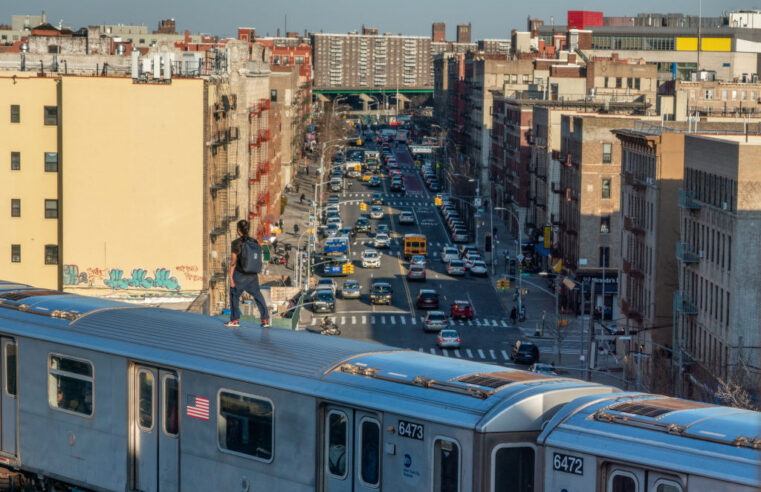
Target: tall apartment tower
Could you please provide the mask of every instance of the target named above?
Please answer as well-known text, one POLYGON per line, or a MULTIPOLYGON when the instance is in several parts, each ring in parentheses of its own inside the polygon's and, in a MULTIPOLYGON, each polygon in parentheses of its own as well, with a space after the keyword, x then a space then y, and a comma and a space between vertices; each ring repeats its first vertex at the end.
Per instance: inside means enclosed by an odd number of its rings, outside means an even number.
POLYGON ((461 24, 457 26, 457 43, 471 43, 471 24, 469 23, 467 24, 461 24))
POLYGON ((441 22, 436 22, 432 24, 432 42, 437 43, 442 43, 446 42, 446 32, 445 23, 441 22))

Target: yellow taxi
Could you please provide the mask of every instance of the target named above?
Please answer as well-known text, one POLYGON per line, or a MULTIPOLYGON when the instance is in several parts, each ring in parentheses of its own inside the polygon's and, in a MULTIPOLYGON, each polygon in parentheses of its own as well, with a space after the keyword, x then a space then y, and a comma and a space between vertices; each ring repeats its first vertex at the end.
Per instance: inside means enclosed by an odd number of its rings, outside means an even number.
POLYGON ((362 175, 361 180, 362 182, 366 182, 370 181, 371 177, 372 177, 372 173, 366 172, 362 175))

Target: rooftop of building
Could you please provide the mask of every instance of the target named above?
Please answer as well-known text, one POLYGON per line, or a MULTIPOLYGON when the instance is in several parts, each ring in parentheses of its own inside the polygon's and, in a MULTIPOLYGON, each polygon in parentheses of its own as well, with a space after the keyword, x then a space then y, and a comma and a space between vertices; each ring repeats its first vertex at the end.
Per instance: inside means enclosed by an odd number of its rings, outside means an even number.
POLYGON ((742 145, 755 146, 761 146, 761 135, 754 135, 732 134, 733 135, 725 134, 702 134, 698 133, 697 136, 728 142, 738 143, 742 145))

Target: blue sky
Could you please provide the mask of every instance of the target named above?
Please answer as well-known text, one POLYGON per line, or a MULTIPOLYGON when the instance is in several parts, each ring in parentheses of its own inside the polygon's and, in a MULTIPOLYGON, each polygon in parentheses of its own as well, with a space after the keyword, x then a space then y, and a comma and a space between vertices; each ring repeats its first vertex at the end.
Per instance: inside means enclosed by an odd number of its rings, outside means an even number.
MULTIPOLYGON (((606 0, 587 0, 580 2, 546 0, 537 3, 524 1, 505 0, 271 0, 266 2, 259 0, 132 0, 128 1, 102 0, 0 0, 0 23, 9 23, 12 14, 37 14, 44 9, 51 23, 56 25, 61 18, 65 24, 76 28, 92 24, 144 24, 155 30, 159 19, 172 17, 176 19, 178 30, 233 36, 237 26, 256 27, 259 35, 275 34, 277 27, 283 30, 286 14, 288 30, 305 31, 344 32, 360 29, 362 24, 379 28, 381 32, 387 32, 429 36, 433 21, 447 22, 447 39, 454 39, 456 24, 471 22, 474 39, 509 37, 510 29, 525 29, 527 16, 540 18, 549 24, 552 16, 557 24, 565 24, 567 10, 598 10, 609 16, 635 15, 639 12, 679 12, 698 14, 698 0, 639 0, 634 7, 629 3, 606 0)), ((724 10, 746 9, 761 5, 760 0, 703 0, 703 15, 716 16, 724 10)))

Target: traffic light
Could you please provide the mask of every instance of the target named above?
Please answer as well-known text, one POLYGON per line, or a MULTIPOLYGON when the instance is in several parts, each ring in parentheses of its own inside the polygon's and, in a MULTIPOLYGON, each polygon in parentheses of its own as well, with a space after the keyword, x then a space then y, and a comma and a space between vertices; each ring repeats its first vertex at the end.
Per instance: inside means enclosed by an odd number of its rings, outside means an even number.
POLYGON ((497 282, 497 286, 499 290, 503 291, 510 288, 510 283, 509 279, 499 279, 497 282))
POLYGON ((521 296, 525 296, 528 295, 529 290, 524 288, 525 289, 521 289, 521 296))
POLYGON ((354 272, 354 265, 351 263, 347 263, 342 266, 342 273, 346 275, 347 274, 353 274, 354 272))
POLYGON ((440 197, 435 197, 435 205, 437 206, 441 206, 442 204, 442 198, 440 197))
POLYGON ((362 211, 366 211, 367 209, 367 204, 365 202, 361 202, 363 203, 360 203, 360 210, 362 211))

